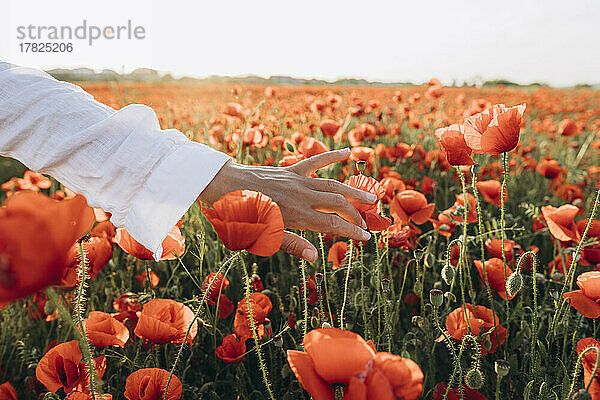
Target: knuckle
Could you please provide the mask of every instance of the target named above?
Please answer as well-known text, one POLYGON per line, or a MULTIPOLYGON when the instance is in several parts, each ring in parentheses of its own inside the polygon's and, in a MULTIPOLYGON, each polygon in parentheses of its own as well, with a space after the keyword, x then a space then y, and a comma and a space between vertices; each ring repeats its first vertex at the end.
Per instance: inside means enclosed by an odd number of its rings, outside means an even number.
POLYGON ((342 229, 343 225, 342 219, 339 217, 334 215, 330 215, 329 218, 329 224, 332 230, 335 231, 339 231, 342 229))
POLYGON ((333 197, 333 203, 332 205, 337 209, 346 209, 348 205, 348 203, 344 196, 340 194, 335 194, 333 197))

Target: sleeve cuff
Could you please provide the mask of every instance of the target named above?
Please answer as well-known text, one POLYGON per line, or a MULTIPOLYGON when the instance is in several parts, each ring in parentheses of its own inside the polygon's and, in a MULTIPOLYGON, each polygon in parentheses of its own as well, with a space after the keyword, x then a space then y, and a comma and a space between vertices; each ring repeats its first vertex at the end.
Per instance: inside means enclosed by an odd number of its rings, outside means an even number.
POLYGON ((125 221, 125 227, 132 237, 152 252, 156 261, 160 260, 162 253, 162 242, 173 227, 195 201, 201 193, 223 166, 231 157, 202 144, 190 141, 178 147, 156 166, 132 201, 131 207, 125 221))

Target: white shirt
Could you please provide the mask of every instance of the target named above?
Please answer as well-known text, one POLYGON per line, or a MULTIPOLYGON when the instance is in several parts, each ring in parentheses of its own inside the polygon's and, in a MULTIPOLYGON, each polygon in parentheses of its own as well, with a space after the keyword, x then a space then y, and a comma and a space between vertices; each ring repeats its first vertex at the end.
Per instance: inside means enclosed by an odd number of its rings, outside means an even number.
POLYGON ((189 140, 180 132, 173 129, 161 130, 154 110, 144 105, 129 105, 117 111, 94 100, 92 96, 75 85, 58 81, 42 71, 0 62, 0 155, 16 158, 32 170, 49 174, 70 189, 85 196, 90 206, 99 207, 112 214, 111 220, 115 226, 126 228, 133 238, 153 252, 156 260, 160 259, 163 239, 196 199, 230 157, 209 147, 189 140))

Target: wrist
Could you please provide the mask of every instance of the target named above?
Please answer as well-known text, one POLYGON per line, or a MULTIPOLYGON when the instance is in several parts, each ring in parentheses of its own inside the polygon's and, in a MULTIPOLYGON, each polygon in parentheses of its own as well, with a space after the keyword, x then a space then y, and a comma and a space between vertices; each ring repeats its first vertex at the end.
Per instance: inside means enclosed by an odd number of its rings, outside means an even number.
POLYGON ((237 190, 248 188, 248 175, 245 166, 236 163, 232 160, 226 162, 213 179, 202 192, 198 198, 201 201, 205 203, 211 204, 220 199, 224 195, 230 192, 237 190))

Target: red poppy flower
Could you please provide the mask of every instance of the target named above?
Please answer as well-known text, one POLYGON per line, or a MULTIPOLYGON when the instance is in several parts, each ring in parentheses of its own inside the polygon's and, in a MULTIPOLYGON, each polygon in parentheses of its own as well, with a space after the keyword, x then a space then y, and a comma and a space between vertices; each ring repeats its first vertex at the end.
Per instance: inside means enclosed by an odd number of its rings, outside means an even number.
MULTIPOLYGON (((134 332, 136 336, 147 339, 155 343, 172 343, 179 344, 183 343, 186 333, 194 318, 194 314, 190 308, 179 302, 169 299, 153 299, 144 305, 134 332)), ((196 336, 198 328, 197 321, 194 321, 189 333, 186 344, 191 344, 196 336)))
POLYGON ((399 193, 395 196, 390 205, 390 212, 396 224, 406 225, 410 222, 417 224, 423 224, 429 220, 435 208, 435 204, 431 203, 428 204, 425 195, 419 192, 412 190, 406 190, 399 193))
POLYGON ((410 225, 403 226, 399 224, 393 224, 385 231, 381 235, 378 242, 378 246, 382 249, 386 247, 386 239, 389 248, 401 248, 405 250, 412 249, 413 245, 411 242, 411 235, 412 231, 410 225))
POLYGON ((235 334, 231 334, 224 337, 221 345, 217 347, 216 352, 217 357, 227 363, 238 363, 242 361, 244 357, 242 355, 246 353, 246 349, 245 340, 238 340, 235 334))
POLYGON ((549 179, 554 179, 559 177, 564 170, 560 165, 558 161, 551 159, 544 158, 538 163, 536 167, 536 171, 543 176, 549 179))
POLYGON ((329 151, 328 147, 320 141, 314 138, 307 137, 298 145, 298 150, 307 158, 329 151))
POLYGON ((109 221, 105 221, 99 223, 91 230, 90 235, 96 237, 104 237, 112 243, 116 234, 116 230, 113 224, 109 221))
POLYGON ((65 398, 68 400, 94 400, 94 398, 97 400, 111 400, 113 399, 112 395, 108 394, 105 393, 100 396, 96 393, 94 397, 89 393, 75 391, 71 393, 65 398))
MULTIPOLYGON (((600 369, 594 377, 592 374, 596 364, 597 354, 595 350, 591 350, 586 352, 582 359, 582 364, 584 372, 584 386, 587 386, 592 379, 589 390, 592 400, 596 400, 600 399, 600 369)), ((596 347, 600 350, 600 342, 591 337, 587 337, 579 340, 576 347, 577 354, 580 355, 589 347, 596 347)))
POLYGON ((14 388, 11 384, 10 382, 6 382, 0 385, 0 400, 18 400, 17 394, 14 388))
MULTIPOLYGON (((108 262, 112 257, 113 253, 112 244, 107 238, 92 236, 83 242, 82 245, 85 255, 87 272, 90 279, 94 279, 108 262)), ((70 249, 67 256, 66 267, 60 285, 69 288, 73 287, 77 284, 81 258, 81 253, 79 243, 75 243, 70 249)))
MULTIPOLYGON (((463 222, 464 212, 457 209, 460 207, 465 207, 464 199, 462 194, 456 196, 456 200, 454 204, 450 209, 452 213, 452 220, 459 222, 463 222)), ((466 196, 468 204, 467 224, 477 222, 478 214, 477 215, 476 201, 473 195, 467 192, 466 196)))
POLYGON ((541 209, 543 216, 553 237, 561 241, 579 241, 580 236, 574 221, 575 216, 578 214, 579 210, 575 205, 566 204, 557 208, 550 206, 543 206, 541 209))
MULTIPOLYGON (((452 311, 448 316, 446 320, 446 326, 447 334, 456 340, 460 342, 467 333, 470 325, 472 334, 476 336, 482 331, 487 332, 494 326, 494 322, 492 310, 479 305, 474 308, 471 304, 466 304, 465 307, 461 306, 452 311), (465 308, 466 306, 467 317, 465 318, 465 308)), ((506 328, 500 326, 500 321, 496 314, 495 319, 497 332, 491 332, 489 336, 492 345, 488 351, 481 344, 480 349, 483 354, 487 354, 494 353, 499 344, 504 343, 507 332, 506 328)), ((443 341, 445 337, 441 336, 436 341, 443 341)))
POLYGON ((381 206, 379 202, 384 196, 385 192, 381 184, 374 179, 360 174, 362 175, 353 175, 345 184, 360 190, 366 191, 377 196, 377 202, 374 204, 365 204, 352 199, 347 199, 358 211, 366 223, 369 230, 376 232, 384 230, 391 224, 391 220, 381 215, 380 216, 381 206))
MULTIPOLYGON (((495 239, 487 239, 485 242, 485 247, 491 256, 495 258, 502 259, 502 240, 493 238, 495 239)), ((517 244, 513 241, 505 239, 504 242, 504 252, 507 262, 513 261, 513 250, 517 244)))
POLYGON ((177 400, 181 398, 182 392, 182 385, 178 377, 174 375, 171 376, 171 380, 165 398, 165 389, 170 375, 169 371, 158 368, 145 368, 134 372, 127 377, 125 385, 125 390, 124 395, 127 400, 177 400))
MULTIPOLYGON (((82 354, 77 340, 71 341, 59 344, 49 350, 42 358, 39 362, 36 368, 36 377, 49 391, 54 393, 62 387, 67 394, 74 390, 89 392, 88 366, 82 360, 82 354)), ((106 368, 106 359, 103 355, 94 359, 95 367, 98 378, 102 377, 106 368)))
POLYGON ((242 117, 244 109, 243 108, 239 103, 231 102, 226 104, 226 107, 224 113, 225 114, 232 117, 242 117))
MULTIPOLYGON (((127 253, 137 258, 154 260, 153 253, 138 242, 123 228, 118 228, 113 241, 127 253)), ((163 241, 162 246, 163 251, 160 260, 172 260, 183 255, 185 251, 185 239, 182 235, 178 227, 174 226, 163 241)))
POLYGON ((115 346, 124 347, 129 338, 129 330, 120 322, 110 315, 110 314, 98 311, 91 311, 88 316, 88 318, 84 320, 84 329, 87 337, 92 344, 97 347, 115 346))
POLYGON ((458 124, 454 124, 444 128, 440 128, 435 131, 435 135, 439 142, 449 164, 454 166, 467 165, 473 165, 474 162, 471 156, 472 150, 466 143, 464 135, 463 126, 458 124))
POLYGON ((492 108, 467 118, 463 124, 464 130, 464 135, 467 145, 472 149, 474 153, 484 153, 495 155, 510 151, 516 147, 518 143, 521 124, 523 114, 526 108, 525 104, 520 105, 508 108, 503 104, 496 104, 492 108))
MULTIPOLYGON (((462 388, 463 392, 463 400, 486 400, 488 399, 476 390, 470 388, 465 385, 464 384, 462 388)), ((433 395, 433 400, 443 400, 447 389, 447 385, 443 383, 439 383, 434 390, 433 395)), ((460 392, 458 388, 451 388, 446 399, 449 400, 461 400, 460 392)))
POLYGON ((329 119, 326 119, 320 122, 320 128, 324 136, 329 137, 334 137, 342 125, 333 120, 329 119))
POLYGON ((380 183, 382 187, 383 187, 385 191, 385 196, 381 199, 385 203, 391 202, 394 197, 399 193, 407 189, 405 183, 400 179, 396 177, 390 176, 382 179, 380 183))
MULTIPOLYGON (((482 195, 485 201, 494 205, 501 208, 501 189, 502 183, 496 180, 488 180, 486 181, 480 181, 475 184, 478 190, 482 195)), ((504 202, 506 203, 508 197, 508 193, 505 188, 504 195, 504 202)))
MULTIPOLYGON (((507 299, 506 284, 503 260, 498 258, 493 258, 485 261, 485 270, 491 290, 492 289, 498 293, 500 297, 506 300, 507 299)), ((485 284, 485 276, 483 267, 483 263, 479 260, 473 260, 477 268, 483 284, 485 284)), ((507 265, 506 270, 506 276, 508 277, 512 274, 512 270, 507 265)), ((512 300, 515 296, 508 296, 508 300, 512 300)))
POLYGON ((125 322, 125 320, 129 320, 127 326, 133 329, 136 325, 140 314, 141 314, 141 305, 137 303, 137 299, 133 297, 133 293, 125 293, 118 297, 113 303, 113 308, 119 312, 111 315, 120 322, 125 322))
MULTIPOLYGON (((237 337, 239 337, 242 341, 253 336, 253 335, 250 325, 250 319, 249 315, 248 302, 246 296, 243 299, 239 301, 235 315, 234 324, 234 331, 237 337)), ((268 296, 260 292, 255 292, 250 295, 250 300, 252 307, 252 313, 255 326, 257 327, 265 322, 267 314, 272 310, 273 306, 268 296)))
POLYGON ((5 207, 0 210, 0 302, 8 302, 31 294, 59 280, 62 275, 68 250, 78 239, 90 229, 94 221, 93 212, 82 195, 68 200, 56 201, 40 193, 26 192, 11 197, 6 200, 5 207))
POLYGON ((564 118, 560 123, 558 127, 558 132, 560 135, 569 137, 578 135, 580 132, 578 127, 576 123, 572 120, 568 118, 564 118))
MULTIPOLYGON (((348 260, 346 258, 348 250, 348 243, 343 241, 339 241, 334 243, 331 247, 328 252, 328 257, 327 261, 333 263, 332 268, 336 269, 346 264, 348 260)), ((354 260, 358 255, 358 248, 355 248, 356 252, 354 260)))
POLYGON ((395 399, 415 400, 422 394, 423 374, 419 367, 411 360, 387 353, 378 353, 357 334, 335 328, 313 329, 304 337, 303 342, 306 352, 288 350, 288 363, 305 390, 309 392, 314 400, 334 400, 333 384, 346 384, 345 395, 349 398, 395 399))
POLYGON ((222 319, 226 318, 234 311, 234 307, 228 297, 221 292, 229 286, 229 280, 220 272, 218 276, 216 271, 208 275, 203 282, 202 289, 204 292, 208 291, 207 298, 207 303, 210 305, 218 305, 218 316, 222 319), (213 282, 212 286, 208 286, 213 282))
MULTIPOLYGON (((153 271, 150 271, 150 285, 153 287, 157 287, 160 281, 160 277, 153 271)), ((140 274, 135 276, 135 278, 137 281, 140 287, 144 287, 147 277, 147 273, 148 272, 144 271, 140 274)))
POLYGON ((600 304, 597 303, 600 299, 600 271, 590 271, 580 274, 577 278, 577 285, 581 289, 564 293, 563 298, 570 299, 570 305, 587 318, 596 318, 600 317, 600 304))
POLYGON ((267 196, 261 193, 247 190, 238 190, 225 195, 213 204, 213 209, 203 208, 203 212, 215 229, 219 237, 227 248, 231 250, 240 250, 245 249, 251 253, 266 257, 273 255, 280 247, 283 239, 284 231, 283 219, 278 205, 267 196))

